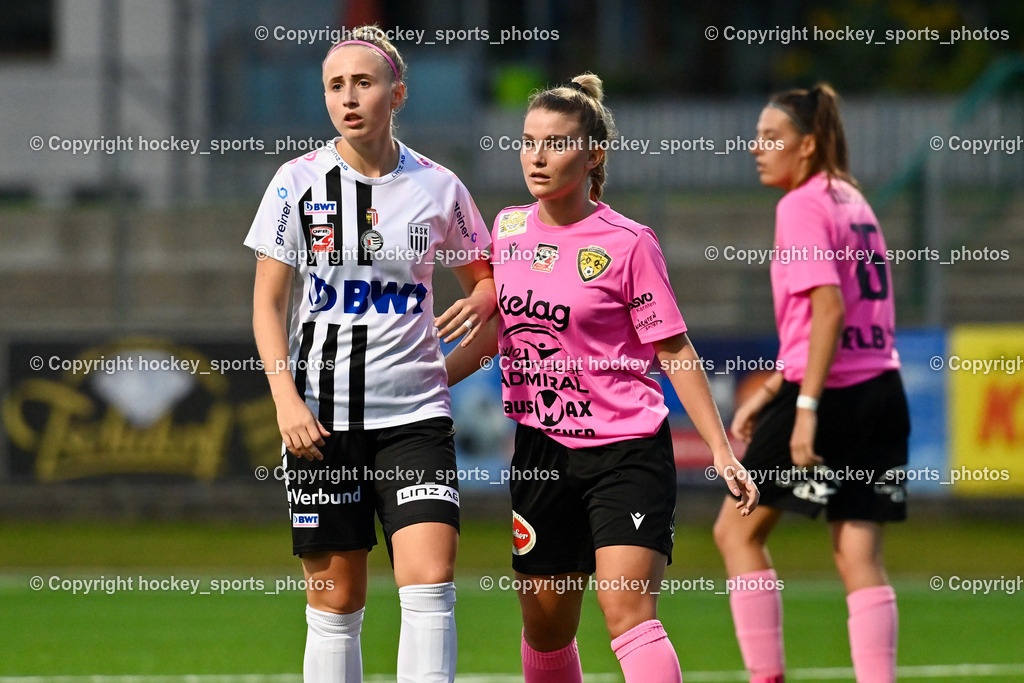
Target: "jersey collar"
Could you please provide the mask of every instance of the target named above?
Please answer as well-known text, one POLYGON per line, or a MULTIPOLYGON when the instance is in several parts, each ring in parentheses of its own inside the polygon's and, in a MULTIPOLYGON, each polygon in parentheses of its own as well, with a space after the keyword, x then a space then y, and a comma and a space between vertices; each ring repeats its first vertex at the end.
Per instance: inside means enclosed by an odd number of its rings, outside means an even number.
POLYGON ((405 170, 407 164, 411 157, 409 149, 399 140, 395 140, 398 145, 399 159, 396 168, 390 173, 380 177, 367 177, 357 172, 345 162, 337 150, 337 142, 343 138, 336 136, 325 146, 332 155, 336 163, 344 171, 364 183, 372 185, 381 185, 392 181, 399 177, 405 170))

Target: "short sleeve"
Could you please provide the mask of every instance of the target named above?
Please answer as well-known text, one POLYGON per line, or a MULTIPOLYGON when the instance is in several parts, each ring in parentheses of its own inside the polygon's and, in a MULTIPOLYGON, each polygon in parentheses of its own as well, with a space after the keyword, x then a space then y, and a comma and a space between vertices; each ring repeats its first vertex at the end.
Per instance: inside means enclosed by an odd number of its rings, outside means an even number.
POLYGON ((491 241, 488 227, 466 187, 456 179, 455 201, 451 211, 446 237, 438 246, 438 251, 444 265, 451 267, 466 265, 477 260, 488 258, 491 241))
POLYGON ((623 291, 630 313, 632 324, 640 341, 646 344, 662 340, 687 331, 668 277, 666 261, 655 236, 651 230, 643 230, 631 251, 623 273, 623 291))
POLYGON ((289 266, 297 267, 301 248, 301 230, 298 213, 298 203, 291 179, 285 172, 279 172, 266 190, 259 208, 244 242, 246 246, 256 251, 258 255, 266 255, 289 266))
POLYGON ((831 220, 825 206, 813 198, 797 194, 784 197, 776 207, 776 247, 787 258, 777 260, 776 267, 784 269, 788 289, 791 294, 799 294, 820 286, 840 285, 841 281, 834 259, 827 257, 828 252, 835 248, 830 229, 831 220))

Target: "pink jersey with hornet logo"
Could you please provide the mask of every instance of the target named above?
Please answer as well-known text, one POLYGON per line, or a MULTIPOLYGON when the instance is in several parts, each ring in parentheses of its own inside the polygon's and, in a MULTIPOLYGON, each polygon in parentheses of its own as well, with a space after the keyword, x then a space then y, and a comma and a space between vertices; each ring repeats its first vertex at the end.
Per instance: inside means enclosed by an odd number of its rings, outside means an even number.
POLYGON ((505 414, 520 423, 543 430, 561 444, 575 449, 654 435, 668 413, 659 383, 646 373, 659 369, 652 344, 687 330, 669 282, 664 257, 653 231, 599 203, 596 212, 576 224, 555 227, 542 224, 537 215, 537 204, 507 208, 497 215, 493 230, 492 254, 500 317, 499 349, 505 414))
POLYGON ((861 383, 891 369, 899 369, 900 361, 894 346, 895 316, 894 300, 885 242, 877 220, 861 193, 848 183, 819 173, 785 195, 777 205, 775 238, 776 248, 783 258, 775 258, 770 268, 776 319, 780 338, 779 359, 786 380, 801 383, 806 368, 811 325, 810 289, 833 284, 840 288, 845 307, 845 318, 836 353, 825 386, 835 388, 861 383))

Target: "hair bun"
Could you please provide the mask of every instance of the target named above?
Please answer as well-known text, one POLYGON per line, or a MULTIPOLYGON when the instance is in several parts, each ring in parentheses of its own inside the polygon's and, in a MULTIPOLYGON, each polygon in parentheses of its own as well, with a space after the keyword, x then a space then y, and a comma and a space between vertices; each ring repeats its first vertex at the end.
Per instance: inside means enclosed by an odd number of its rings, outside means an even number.
POLYGON ((586 72, 576 76, 572 79, 569 87, 578 90, 600 102, 604 100, 603 82, 597 75, 590 72, 586 72))

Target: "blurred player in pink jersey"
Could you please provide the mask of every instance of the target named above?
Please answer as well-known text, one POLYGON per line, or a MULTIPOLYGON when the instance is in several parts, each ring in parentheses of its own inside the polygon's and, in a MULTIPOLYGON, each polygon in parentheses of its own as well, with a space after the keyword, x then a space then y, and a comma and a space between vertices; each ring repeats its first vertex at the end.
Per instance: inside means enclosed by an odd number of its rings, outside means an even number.
MULTIPOLYGON (((566 86, 542 91, 531 98, 524 124, 521 161, 526 184, 537 203, 503 210, 494 221, 492 254, 500 317, 498 329, 505 414, 518 422, 512 466, 513 556, 523 620, 522 659, 526 683, 581 683, 582 673, 575 639, 587 576, 595 573, 598 600, 627 683, 655 683, 681 680, 678 658, 656 614, 657 593, 672 550, 676 489, 674 458, 663 393, 648 371, 665 372, 714 457, 715 466, 739 501, 732 512, 738 522, 755 508, 759 494, 731 450, 699 358, 689 340, 668 277, 664 258, 653 230, 624 217, 599 200, 606 175, 606 148, 616 134, 611 114, 604 106, 601 80, 585 73, 566 86)), ((473 369, 469 353, 448 355, 449 380, 454 382, 473 369)))
POLYGON ((771 279, 780 346, 777 372, 736 411, 731 430, 750 445, 742 462, 761 487, 761 506, 742 524, 729 515, 733 502, 727 498, 715 527, 715 537, 733 584, 730 600, 739 645, 752 682, 782 682, 784 673, 781 603, 777 577, 765 546, 769 533, 785 510, 815 516, 824 510, 830 526, 835 563, 847 591, 849 638, 856 679, 866 683, 894 681, 897 632, 896 596, 887 579, 882 556, 883 523, 906 519, 905 491, 898 470, 907 464, 908 410, 899 372, 900 362, 894 346, 894 300, 885 243, 878 222, 849 173, 847 147, 834 90, 826 84, 808 90, 793 90, 774 96, 759 116, 754 154, 761 183, 785 191, 776 209, 775 246, 784 257, 772 261, 771 279))

